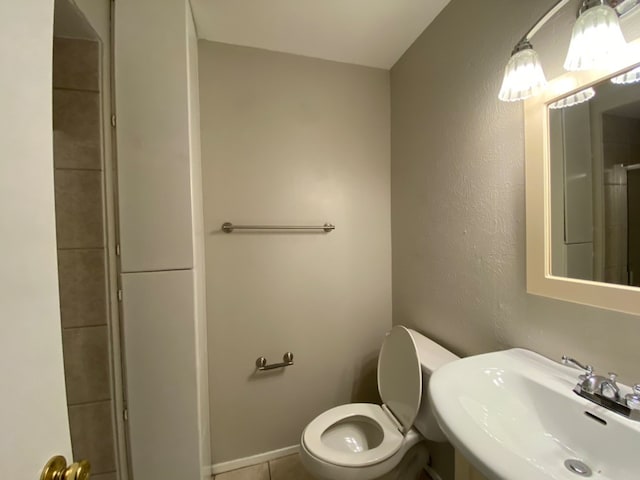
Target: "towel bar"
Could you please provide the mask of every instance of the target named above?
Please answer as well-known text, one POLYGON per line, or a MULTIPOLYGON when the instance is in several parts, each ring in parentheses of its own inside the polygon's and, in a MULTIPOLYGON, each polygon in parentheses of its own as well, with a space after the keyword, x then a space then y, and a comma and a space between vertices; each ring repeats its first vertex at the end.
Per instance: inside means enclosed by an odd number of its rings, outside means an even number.
POLYGON ((235 230, 322 230, 327 233, 335 230, 335 226, 326 222, 323 226, 297 226, 275 225, 235 225, 230 222, 224 222, 221 229, 226 233, 231 233, 235 230))
POLYGON ((256 361, 256 369, 259 371, 263 371, 286 367, 294 364, 293 359, 293 352, 286 352, 283 357, 283 362, 279 363, 271 364, 267 364, 267 359, 264 357, 259 357, 256 361))

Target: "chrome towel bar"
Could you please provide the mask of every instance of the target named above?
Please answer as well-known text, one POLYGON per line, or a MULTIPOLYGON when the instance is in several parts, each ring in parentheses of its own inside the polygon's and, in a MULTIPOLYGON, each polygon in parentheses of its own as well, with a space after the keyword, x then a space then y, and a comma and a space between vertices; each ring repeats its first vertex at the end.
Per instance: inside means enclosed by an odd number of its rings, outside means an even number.
POLYGON ((264 357, 259 357, 256 361, 256 369, 259 371, 263 371, 286 367, 294 364, 293 359, 293 352, 286 352, 283 357, 283 363, 267 364, 267 359, 264 357))
POLYGON ((322 230, 327 233, 335 230, 335 226, 326 222, 323 226, 296 226, 274 225, 235 225, 230 222, 224 222, 221 229, 226 233, 231 233, 235 230, 322 230))

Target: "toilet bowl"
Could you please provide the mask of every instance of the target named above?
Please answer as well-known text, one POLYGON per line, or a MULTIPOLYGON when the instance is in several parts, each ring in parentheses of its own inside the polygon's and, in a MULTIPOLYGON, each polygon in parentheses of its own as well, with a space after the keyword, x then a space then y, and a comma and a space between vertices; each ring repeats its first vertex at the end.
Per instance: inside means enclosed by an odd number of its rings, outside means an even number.
POLYGON ((378 388, 383 404, 358 403, 342 405, 326 411, 310 422, 302 433, 300 445, 301 458, 304 466, 315 477, 322 480, 370 480, 382 478, 386 480, 415 478, 430 457, 422 440, 445 441, 444 435, 441 431, 429 406, 427 390, 429 376, 441 365, 459 359, 455 355, 419 333, 401 326, 396 326, 387 335, 383 343, 378 360, 378 388))

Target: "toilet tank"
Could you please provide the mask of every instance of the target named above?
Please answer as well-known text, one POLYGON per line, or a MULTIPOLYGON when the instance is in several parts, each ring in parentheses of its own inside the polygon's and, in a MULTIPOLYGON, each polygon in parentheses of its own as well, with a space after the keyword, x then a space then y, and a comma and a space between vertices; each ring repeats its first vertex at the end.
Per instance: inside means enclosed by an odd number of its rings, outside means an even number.
POLYGON ((422 386, 422 398, 419 410, 416 418, 414 422, 414 426, 426 439, 438 442, 443 442, 447 441, 446 437, 440 428, 431 409, 428 391, 429 380, 432 373, 441 366, 460 358, 440 345, 412 329, 408 329, 415 343, 420 361, 423 379, 422 386))

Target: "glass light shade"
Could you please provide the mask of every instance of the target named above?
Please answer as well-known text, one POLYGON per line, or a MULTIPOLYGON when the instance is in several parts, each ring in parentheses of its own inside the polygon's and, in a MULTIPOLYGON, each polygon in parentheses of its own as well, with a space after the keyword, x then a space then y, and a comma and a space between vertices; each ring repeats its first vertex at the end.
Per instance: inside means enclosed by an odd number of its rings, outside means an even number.
POLYGON ((578 71, 602 68, 615 63, 624 53, 627 45, 621 30, 618 16, 615 10, 607 5, 599 5, 588 9, 581 14, 575 23, 569 48, 564 67, 567 71, 578 71))
POLYGON ((549 109, 559 109, 566 108, 580 104, 590 100, 595 96, 595 90, 590 87, 568 96, 549 105, 549 109))
POLYGON ((618 76, 611 78, 611 82, 615 84, 631 84, 635 83, 640 82, 640 66, 635 68, 618 76))
POLYGON ((499 96, 500 100, 509 102, 523 100, 537 94, 547 83, 538 55, 531 47, 517 52, 512 55, 506 67, 503 81, 499 96))

